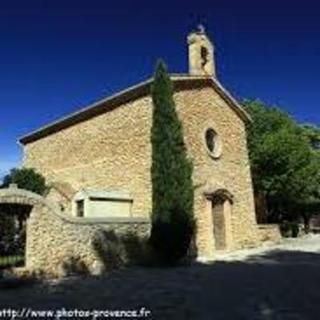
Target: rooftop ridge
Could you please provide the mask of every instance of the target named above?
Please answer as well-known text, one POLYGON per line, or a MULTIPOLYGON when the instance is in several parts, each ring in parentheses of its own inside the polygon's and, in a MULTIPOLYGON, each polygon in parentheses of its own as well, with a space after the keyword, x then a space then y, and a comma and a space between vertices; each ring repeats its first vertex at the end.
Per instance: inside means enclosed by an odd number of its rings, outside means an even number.
MULTIPOLYGON (((66 128, 99 115, 112 109, 126 102, 143 96, 149 94, 151 85, 153 81, 153 76, 139 83, 117 92, 105 98, 96 101, 85 107, 81 108, 77 111, 56 120, 44 126, 21 137, 18 141, 23 145, 33 142, 58 131, 66 128)), ((217 79, 210 76, 200 75, 194 75, 179 73, 169 74, 173 82, 206 81, 214 86, 218 92, 234 110, 243 121, 248 122, 252 121, 247 113, 231 95, 220 83, 217 79)))

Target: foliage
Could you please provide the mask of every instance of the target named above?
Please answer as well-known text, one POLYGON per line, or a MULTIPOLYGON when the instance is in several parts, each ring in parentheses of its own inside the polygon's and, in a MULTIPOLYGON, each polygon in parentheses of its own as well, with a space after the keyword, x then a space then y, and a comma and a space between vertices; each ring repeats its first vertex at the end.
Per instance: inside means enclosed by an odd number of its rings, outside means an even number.
POLYGON ((152 148, 152 166, 151 170, 152 180, 152 221, 151 244, 158 254, 167 262, 174 262, 186 255, 193 233, 193 204, 192 163, 187 157, 186 147, 184 142, 182 125, 177 114, 173 97, 173 87, 165 65, 161 60, 157 65, 152 90, 153 106, 153 123, 151 132, 152 148))
POLYGON ((266 197, 269 217, 276 221, 282 218, 286 218, 290 220, 295 220, 302 214, 302 210, 313 198, 312 202, 320 201, 320 154, 316 147, 320 140, 320 129, 314 126, 306 125, 300 125, 293 120, 288 114, 276 108, 271 108, 259 101, 247 101, 242 103, 253 119, 253 123, 248 126, 248 146, 255 192, 262 192, 266 197))
MULTIPOLYGON (((9 204, 0 204, 0 254, 24 254, 26 235, 26 224, 25 222, 33 207, 27 205, 15 204, 9 204)), ((12 169, 9 175, 5 176, 1 188, 7 188, 12 183, 17 184, 19 188, 31 191, 41 195, 45 193, 47 189, 44 177, 33 169, 29 168, 24 168, 20 169, 12 169)))
POLYGON ((294 238, 298 237, 300 231, 299 226, 300 225, 296 222, 283 221, 280 225, 280 231, 282 236, 285 237, 294 237, 294 238))
POLYGON ((7 214, 2 210, 0 212, 0 255, 4 255, 11 254, 15 248, 14 247, 16 230, 15 229, 15 220, 13 215, 7 214))
POLYGON ((297 223, 291 223, 291 227, 292 237, 294 238, 298 237, 300 231, 299 226, 299 224, 297 223))
POLYGON ((135 231, 129 231, 123 234, 118 234, 113 230, 100 230, 95 233, 93 242, 92 243, 92 247, 100 263, 100 272, 117 268, 127 265, 159 266, 153 255, 153 251, 150 248, 147 235, 142 235, 135 231))
POLYGON ((12 267, 22 266, 24 263, 25 258, 24 255, 10 255, 8 256, 0 256, 0 269, 2 269, 12 267))
POLYGON ((28 190, 36 193, 42 195, 46 192, 47 188, 45 179, 41 174, 37 173, 34 169, 30 168, 24 168, 20 169, 12 169, 9 175, 5 176, 3 180, 3 184, 2 187, 7 187, 12 183, 13 183, 17 184, 19 188, 28 190))
POLYGON ((66 275, 86 275, 90 273, 88 268, 84 261, 78 256, 72 256, 72 255, 64 260, 62 264, 63 274, 66 275))
POLYGON ((11 204, 0 204, 0 255, 23 255, 25 250, 26 234, 26 220, 29 215, 32 208, 33 207, 25 205, 17 204, 11 204))
POLYGON ((310 124, 305 124, 303 125, 302 126, 302 132, 310 142, 311 145, 314 150, 320 150, 320 128, 317 127, 317 126, 310 124))

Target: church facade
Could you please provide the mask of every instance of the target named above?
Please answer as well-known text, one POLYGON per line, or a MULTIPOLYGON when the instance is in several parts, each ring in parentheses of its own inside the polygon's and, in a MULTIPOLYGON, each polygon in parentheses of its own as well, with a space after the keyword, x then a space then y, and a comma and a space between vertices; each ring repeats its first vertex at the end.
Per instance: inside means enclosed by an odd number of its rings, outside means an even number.
MULTIPOLYGON (((149 218, 152 206, 151 163, 151 149, 152 101, 150 90, 153 79, 149 79, 92 105, 25 136, 20 140, 24 150, 23 166, 34 168, 43 175, 52 186, 47 198, 59 205, 63 214, 84 219, 126 219, 149 218)), ((262 229, 256 222, 253 193, 246 137, 246 124, 251 121, 248 115, 217 79, 214 55, 214 47, 203 28, 188 35, 189 74, 171 74, 174 90, 174 98, 179 118, 183 125, 184 137, 188 153, 194 164, 193 182, 195 190, 194 211, 197 226, 196 245, 199 256, 210 257, 218 250, 230 250, 256 245, 261 241, 274 238, 275 230, 270 228, 262 229)))

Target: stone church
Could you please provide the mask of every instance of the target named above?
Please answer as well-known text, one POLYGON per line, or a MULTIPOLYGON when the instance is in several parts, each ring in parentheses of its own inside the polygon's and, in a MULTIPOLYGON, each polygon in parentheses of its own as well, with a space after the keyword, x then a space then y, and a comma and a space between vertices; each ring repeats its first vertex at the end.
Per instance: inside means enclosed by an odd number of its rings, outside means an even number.
MULTIPOLYGON (((149 219, 152 207, 151 162, 151 143, 150 138, 153 105, 150 90, 153 80, 150 78, 63 118, 47 125, 19 139, 25 152, 23 166, 34 168, 45 176, 51 187, 47 199, 59 205, 62 214, 84 222, 125 222, 149 219)), ((214 47, 203 27, 187 36, 189 74, 171 74, 177 111, 183 125, 184 137, 188 152, 194 166, 193 181, 195 190, 194 211, 197 227, 196 244, 199 257, 212 257, 216 250, 228 250, 257 245, 262 241, 278 237, 275 228, 264 226, 258 226, 256 222, 253 193, 246 137, 246 124, 252 120, 241 106, 222 85, 217 78, 214 47)))

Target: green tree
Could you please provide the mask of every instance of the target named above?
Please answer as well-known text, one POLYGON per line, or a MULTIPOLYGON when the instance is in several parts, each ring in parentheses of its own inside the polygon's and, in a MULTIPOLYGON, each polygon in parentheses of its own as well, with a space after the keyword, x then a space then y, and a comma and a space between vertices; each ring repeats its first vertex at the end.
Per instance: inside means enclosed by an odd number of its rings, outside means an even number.
POLYGON ((306 211, 314 213, 320 198, 320 155, 316 147, 319 141, 319 129, 312 126, 302 126, 297 123, 286 113, 276 108, 271 108, 259 101, 244 101, 244 106, 253 119, 253 123, 248 125, 248 144, 254 187, 256 193, 264 194, 267 203, 267 207, 268 214, 271 219, 276 221, 283 218, 294 220, 301 216, 309 216, 306 211))
POLYGON ((173 87, 165 65, 161 60, 157 65, 152 88, 153 110, 153 121, 151 133, 152 149, 152 166, 151 170, 152 182, 152 222, 151 243, 161 258, 168 262, 174 262, 186 255, 193 233, 193 203, 192 164, 188 158, 183 136, 183 128, 177 114, 173 97, 173 87))
MULTIPOLYGON (((0 254, 24 254, 26 237, 26 225, 25 221, 30 214, 32 207, 28 205, 17 204, 13 204, 0 204, 0 254)), ((28 168, 24 168, 20 169, 12 169, 10 173, 4 177, 1 188, 6 188, 12 183, 17 184, 19 188, 31 191, 41 195, 43 195, 47 189, 45 179, 41 174, 37 173, 34 169, 28 168)))
POLYGON ((38 194, 43 195, 46 191, 47 190, 45 178, 40 174, 35 171, 34 169, 30 168, 23 168, 19 169, 12 169, 10 173, 6 176, 4 177, 2 187, 7 187, 12 183, 17 184, 19 188, 31 191, 38 194))
POLYGON ((302 134, 304 134, 308 140, 309 140, 312 147, 315 151, 319 151, 320 149, 320 128, 317 127, 317 126, 310 124, 303 124, 301 128, 302 134))

